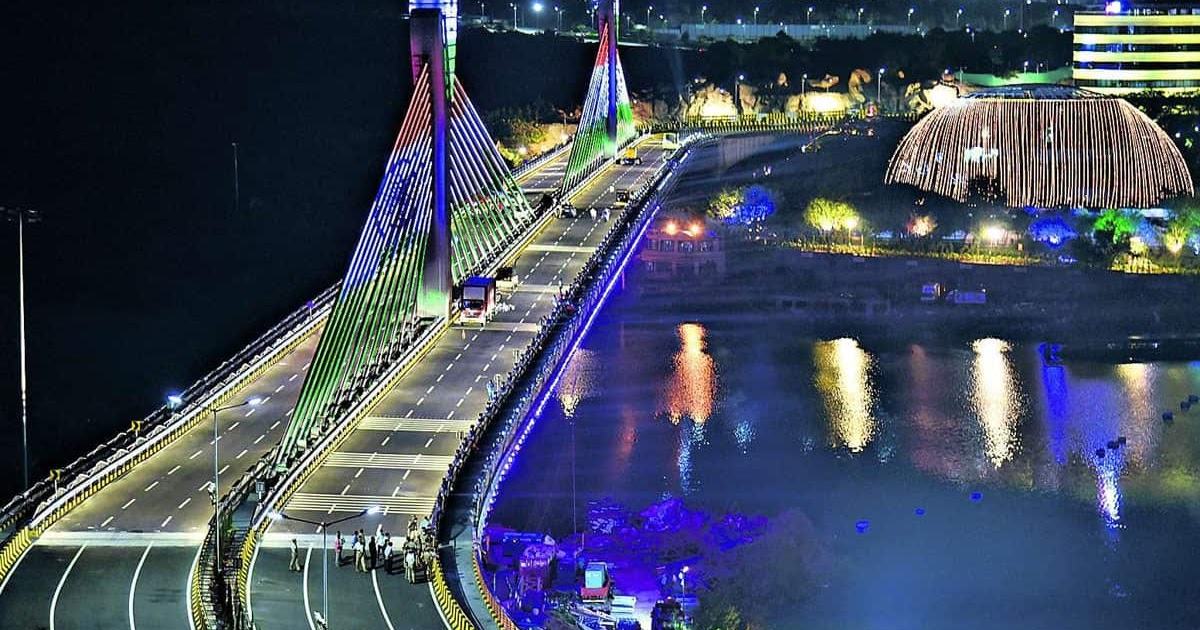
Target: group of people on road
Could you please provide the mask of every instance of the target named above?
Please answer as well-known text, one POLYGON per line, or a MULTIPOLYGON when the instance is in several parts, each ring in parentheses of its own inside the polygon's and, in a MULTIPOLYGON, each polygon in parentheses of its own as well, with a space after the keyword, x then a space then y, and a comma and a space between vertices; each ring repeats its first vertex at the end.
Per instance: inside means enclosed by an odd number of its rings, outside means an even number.
MULTIPOLYGON (((394 552, 392 539, 390 533, 384 532, 381 539, 374 535, 368 536, 360 529, 353 532, 349 546, 353 553, 352 561, 356 572, 366 573, 374 570, 380 566, 379 561, 382 556, 386 572, 391 573, 391 565, 394 552)), ((343 550, 347 546, 342 534, 339 530, 334 537, 334 548, 337 560, 337 566, 343 566, 343 550)))

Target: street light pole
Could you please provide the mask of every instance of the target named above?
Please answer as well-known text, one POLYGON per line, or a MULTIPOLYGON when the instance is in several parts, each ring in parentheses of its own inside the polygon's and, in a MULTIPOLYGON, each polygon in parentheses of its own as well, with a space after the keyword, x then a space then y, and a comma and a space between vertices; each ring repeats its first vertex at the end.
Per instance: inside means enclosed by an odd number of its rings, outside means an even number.
POLYGON ((705 13, 708 9, 707 5, 702 5, 701 10, 701 15, 700 20, 701 24, 703 24, 705 20, 705 13))
POLYGON ((40 214, 35 210, 20 208, 7 208, 0 207, 0 214, 6 214, 9 221, 16 221, 18 225, 19 325, 20 394, 21 421, 22 425, 23 475, 24 482, 23 489, 29 489, 29 464, 27 430, 27 361, 26 357, 24 267, 23 229, 25 223, 32 223, 40 221, 40 214))
POLYGON ((221 563, 220 546, 221 525, 220 518, 219 471, 219 454, 218 413, 224 411, 245 406, 258 406, 261 402, 261 398, 254 397, 237 404, 220 407, 208 407, 212 414, 213 426, 213 459, 214 465, 213 474, 212 498, 214 507, 215 571, 214 575, 220 572, 221 563))
POLYGON ((240 189, 238 155, 238 146, 237 142, 232 142, 233 154, 234 182, 235 210, 235 214, 240 214, 240 189))
POLYGON ((760 10, 760 9, 759 5, 754 7, 753 16, 753 22, 756 27, 757 25, 757 16, 760 10))
POLYGON ((648 30, 650 27, 651 12, 653 11, 653 5, 648 5, 646 12, 646 26, 648 30))
MULTIPOLYGON (((282 512, 273 512, 268 515, 274 520, 289 520, 316 526, 321 530, 322 536, 323 573, 322 580, 323 599, 322 604, 322 614, 326 628, 330 627, 328 609, 328 557, 327 531, 329 527, 354 519, 363 517, 369 514, 376 514, 380 511, 378 507, 370 507, 358 513, 328 522, 317 522, 297 517, 289 516, 282 512)), ((312 614, 306 611, 306 616, 312 614)))

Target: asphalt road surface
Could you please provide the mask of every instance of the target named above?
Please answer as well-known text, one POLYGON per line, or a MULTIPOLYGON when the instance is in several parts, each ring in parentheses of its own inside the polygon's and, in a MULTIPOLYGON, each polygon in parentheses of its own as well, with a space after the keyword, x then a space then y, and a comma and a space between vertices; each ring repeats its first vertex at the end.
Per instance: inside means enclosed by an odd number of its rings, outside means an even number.
MULTIPOLYGON (((570 285, 611 224, 591 218, 588 207, 603 207, 615 201, 614 189, 637 189, 661 163, 663 154, 654 139, 643 146, 644 165, 611 167, 571 201, 584 212, 577 219, 554 219, 521 253, 514 268, 521 282, 496 319, 486 325, 454 325, 395 386, 296 493, 283 512, 315 523, 338 519, 377 505, 384 512, 349 521, 339 528, 346 539, 354 529, 364 529, 367 535, 391 533, 398 547, 411 517, 428 515, 461 436, 486 405, 488 378, 506 375, 537 330, 540 319, 551 311, 560 282, 570 285)), ((316 628, 310 612, 322 609, 322 542, 314 526, 284 519, 272 525, 251 567, 251 608, 259 630, 316 628), (288 572, 290 540, 296 536, 305 557, 302 572, 288 572)), ((333 627, 404 629, 429 629, 443 626, 427 585, 408 585, 402 571, 356 573, 348 561, 343 567, 330 566, 328 615, 333 627)), ((562 177, 561 165, 538 174, 546 179, 562 177)))

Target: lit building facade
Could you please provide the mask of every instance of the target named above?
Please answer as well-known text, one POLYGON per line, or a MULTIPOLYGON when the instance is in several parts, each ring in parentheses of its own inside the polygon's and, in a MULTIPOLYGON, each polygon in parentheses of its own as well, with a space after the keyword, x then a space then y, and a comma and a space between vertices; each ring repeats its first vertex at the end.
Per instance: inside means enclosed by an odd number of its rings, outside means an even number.
POLYGON ((1127 8, 1118 1, 1108 2, 1104 12, 1076 12, 1074 18, 1073 51, 1073 77, 1076 86, 1095 92, 1111 94, 1128 94, 1146 91, 1153 91, 1169 94, 1200 92, 1200 7, 1181 7, 1127 8))

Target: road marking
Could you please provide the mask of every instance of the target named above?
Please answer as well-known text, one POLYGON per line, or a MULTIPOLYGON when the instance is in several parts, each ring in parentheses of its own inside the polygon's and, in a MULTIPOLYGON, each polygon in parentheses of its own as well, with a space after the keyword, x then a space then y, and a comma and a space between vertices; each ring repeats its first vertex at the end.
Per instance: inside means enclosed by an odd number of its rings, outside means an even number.
POLYGON ((355 479, 359 478, 361 475, 364 469, 360 467, 354 476, 355 479))
POLYGON ((295 410, 295 407, 294 407, 290 409, 289 410, 285 415, 287 416, 291 416, 295 410))
POLYGON ((274 390, 274 393, 278 393, 282 390, 283 390, 285 386, 283 385, 281 385, 274 390))
POLYGON ((158 485, 159 481, 156 480, 147 486, 144 490, 144 492, 148 492, 156 486, 158 485))
POLYGON ((482 372, 486 372, 485 373, 489 370, 491 363, 492 362, 490 362, 486 364, 482 370, 482 372))
POLYGON ((160 528, 165 528, 170 521, 172 520, 173 516, 174 515, 170 515, 166 517, 166 518, 160 526, 160 528))
POLYGON ((231 466, 227 464, 222 468, 219 470, 218 475, 224 474, 229 468, 231 466))
POLYGON ((211 481, 207 481, 197 489, 202 492, 210 489, 211 487, 211 481))
POLYGON ((264 439, 266 435, 264 434, 258 437, 252 444, 256 445, 264 439))
MULTIPOLYGON (((462 352, 459 352, 454 359, 454 361, 458 361, 462 356, 462 352)), ((468 344, 467 344, 468 346, 470 345, 468 344)))
POLYGON ((348 495, 297 493, 288 503, 287 509, 291 511, 306 510, 317 512, 359 512, 372 507, 378 507, 392 514, 429 514, 436 501, 436 496, 407 496, 403 495, 392 497, 385 495, 348 495))
POLYGON ((351 485, 351 484, 347 483, 343 489, 340 494, 342 495, 346 495, 351 485))
POLYGON ((497 356, 498 356, 498 353, 494 353, 491 357, 490 361, 495 361, 497 356))
POLYGON ((180 510, 184 508, 192 499, 191 497, 187 497, 178 507, 177 505, 177 510, 180 510))
POLYGON ((432 443, 433 442, 433 438, 429 438, 425 444, 424 448, 428 449, 432 443))
POLYGON ((309 569, 312 550, 312 546, 310 545, 305 556, 303 576, 302 580, 303 598, 305 614, 310 630, 317 630, 313 618, 313 611, 311 607, 310 601, 308 584, 309 580, 309 569))
POLYGON ((196 452, 192 454, 189 458, 189 460, 193 459, 200 455, 203 452, 201 451, 196 451, 196 452))
POLYGON ((400 486, 396 486, 392 494, 393 499, 400 491, 400 486))
POLYGON ((448 420, 452 418, 454 416, 455 412, 454 409, 447 414, 446 419, 448 420))
POLYGON ((257 409, 251 408, 245 415, 245 417, 248 417, 252 415, 257 409))
POLYGON ((426 397, 422 397, 416 402, 415 406, 419 406, 424 402, 425 398, 426 397))
POLYGON ((435 387, 435 385, 431 385, 427 390, 426 393, 427 395, 432 392, 435 387))
POLYGON ((380 592, 376 570, 372 569, 371 574, 371 578, 379 608, 385 622, 389 630, 396 630, 390 620, 380 592))
POLYGON ((130 630, 136 630, 135 624, 134 607, 134 598, 137 584, 140 573, 152 546, 147 546, 136 568, 132 578, 128 601, 128 613, 130 630))
POLYGON ((386 436, 383 440, 380 445, 382 447, 386 446, 389 441, 391 436, 386 436))
POLYGON ((63 587, 69 574, 87 545, 83 545, 77 552, 66 568, 54 592, 51 603, 50 610, 50 630, 56 630, 55 616, 57 603, 63 587))
POLYGON ((168 476, 179 470, 181 467, 181 465, 176 465, 175 467, 170 470, 167 474, 168 476))
POLYGON ((227 430, 231 431, 235 429, 240 425, 240 421, 235 422, 229 426, 227 430))
POLYGON ((269 427, 268 431, 273 431, 280 423, 280 421, 277 421, 269 427))
POLYGON ((410 409, 405 416, 405 418, 411 418, 415 410, 414 409, 410 409))
POLYGON ((235 458, 235 459, 239 459, 248 453, 248 449, 245 449, 239 453, 235 458))
POLYGON ((450 362, 446 367, 444 371, 449 371, 454 366, 454 362, 450 362))
POLYGON ((102 522, 100 526, 100 528, 104 528, 105 527, 111 522, 114 520, 115 516, 110 516, 102 522))
POLYGON ((294 374, 288 379, 288 382, 294 381, 298 376, 298 373, 294 374))
POLYGON ((464 396, 469 395, 473 390, 473 386, 469 386, 467 390, 465 391, 464 396))
POLYGON ((437 377, 436 382, 440 383, 444 377, 445 374, 444 373, 440 375, 437 377))
POLYGON ((136 498, 132 499, 130 499, 127 503, 123 505, 121 509, 124 510, 127 508, 136 501, 136 498))
POLYGON ((406 470, 405 474, 403 475, 402 480, 407 480, 412 471, 411 468, 410 470, 406 470))
POLYGON ((465 396, 464 398, 460 398, 458 402, 456 403, 456 407, 460 407, 463 403, 465 400, 465 396))

